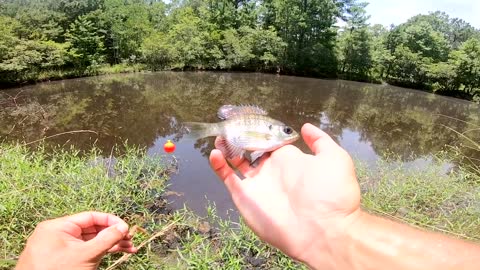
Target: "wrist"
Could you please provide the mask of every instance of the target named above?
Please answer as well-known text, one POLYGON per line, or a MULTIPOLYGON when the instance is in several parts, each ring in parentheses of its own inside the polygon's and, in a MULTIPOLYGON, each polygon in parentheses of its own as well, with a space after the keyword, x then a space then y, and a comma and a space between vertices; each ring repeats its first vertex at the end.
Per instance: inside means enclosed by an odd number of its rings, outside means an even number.
POLYGON ((319 227, 319 232, 322 232, 322 237, 318 237, 318 241, 316 241, 300 260, 312 269, 354 269, 350 263, 351 261, 349 251, 355 239, 354 234, 358 234, 355 228, 359 223, 364 223, 365 219, 368 219, 369 214, 363 212, 360 208, 338 221, 327 222, 328 226, 319 227))

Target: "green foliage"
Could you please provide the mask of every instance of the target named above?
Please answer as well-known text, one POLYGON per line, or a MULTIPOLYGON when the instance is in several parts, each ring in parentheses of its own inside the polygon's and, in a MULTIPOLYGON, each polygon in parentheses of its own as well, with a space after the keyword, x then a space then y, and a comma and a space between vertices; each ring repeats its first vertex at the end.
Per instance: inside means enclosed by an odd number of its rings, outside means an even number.
POLYGON ((53 41, 46 40, 30 40, 20 39, 12 32, 19 24, 16 20, 6 17, 0 16, 0 21, 5 27, 0 32, 0 73, 1 77, 0 81, 6 82, 13 81, 20 82, 30 77, 32 73, 36 73, 43 70, 60 68, 64 66, 69 60, 70 55, 68 51, 70 43, 57 43, 53 41))
POLYGON ((456 80, 457 74, 454 66, 449 62, 441 62, 439 63, 435 63, 428 66, 427 72, 427 76, 433 84, 434 90, 445 91, 449 91, 459 89, 458 81, 456 80))
POLYGON ((77 67, 84 68, 91 66, 95 66, 103 62, 102 55, 104 49, 104 45, 101 36, 97 33, 98 29, 90 19, 87 16, 83 15, 79 17, 71 24, 66 36, 67 41, 72 45, 71 51, 74 58, 74 63, 77 67))
POLYGON ((452 54, 452 61, 455 65, 458 76, 457 77, 457 81, 462 83, 466 92, 470 94, 474 94, 473 91, 480 92, 480 39, 471 38, 464 43, 460 48, 460 49, 452 54))
POLYGON ((144 40, 141 47, 142 56, 143 60, 152 70, 165 69, 169 68, 173 64, 173 59, 177 57, 175 54, 176 52, 174 47, 167 43, 167 39, 165 34, 160 32, 156 32, 151 35, 144 40))
POLYGON ((339 41, 337 45, 340 51, 339 53, 341 62, 341 73, 345 73, 348 79, 368 80, 373 63, 372 62, 372 39, 371 34, 368 30, 366 22, 369 18, 366 14, 365 8, 368 3, 354 3, 351 8, 351 15, 348 19, 347 24, 339 35, 339 41))
POLYGON ((53 40, 59 42, 64 41, 64 30, 61 25, 66 22, 66 18, 64 14, 45 8, 23 8, 17 13, 15 17, 22 25, 17 30, 18 35, 23 38, 34 39, 53 40))
POLYGON ((142 42, 142 57, 152 69, 161 69, 165 68, 182 69, 188 68, 203 69, 217 69, 273 70, 278 64, 281 52, 285 45, 273 27, 265 29, 242 26, 237 29, 229 28, 222 30, 217 26, 200 17, 193 7, 184 7, 175 11, 171 21, 172 27, 164 32, 154 32, 142 42))
POLYGON ((435 31, 431 25, 425 22, 421 22, 410 26, 408 26, 404 29, 403 36, 404 39, 403 42, 412 52, 418 53, 423 57, 431 58, 434 61, 443 61, 447 58, 449 49, 447 41, 444 37, 442 33, 435 31))
POLYGON ((479 33, 469 24, 461 19, 457 18, 451 18, 444 12, 437 11, 426 15, 418 15, 413 17, 408 21, 414 24, 418 24, 427 23, 425 24, 434 29, 437 33, 441 33, 445 37, 448 42, 450 47, 457 49, 461 44, 477 34, 479 33))
MULTIPOLYGON (((149 7, 143 1, 135 0, 124 1, 122 0, 105 0, 104 9, 99 16, 104 25, 105 39, 105 43, 108 49, 108 55, 110 63, 118 63, 124 61, 136 62, 136 59, 141 56, 140 46, 144 39, 152 31, 152 27, 148 10, 149 7)), ((153 11, 159 12, 158 8, 153 11)), ((154 21, 157 23, 160 21, 154 21)))
POLYGON ((385 45, 387 40, 388 34, 388 30, 384 26, 380 25, 375 25, 368 28, 372 37, 370 47, 371 51, 372 63, 371 75, 372 79, 377 80, 381 80, 386 72, 389 66, 392 61, 392 56, 388 50, 385 45))
POLYGON ((293 0, 273 0, 271 1, 264 1, 267 15, 266 19, 277 31, 282 39, 287 45, 281 63, 281 67, 285 72, 299 74, 334 76, 336 72, 336 57, 334 52, 336 31, 333 27, 337 17, 338 8, 334 1, 326 0, 301 1, 293 0))
POLYGON ((202 58, 209 58, 207 47, 209 42, 210 35, 208 30, 211 25, 195 14, 193 9, 189 7, 181 10, 176 14, 175 23, 167 34, 167 40, 169 45, 175 48, 176 54, 172 57, 173 63, 173 68, 178 68, 182 69, 186 67, 203 68, 202 58))
POLYGON ((238 30, 230 29, 223 31, 223 38, 221 41, 221 45, 224 55, 223 59, 220 60, 220 67, 223 68, 245 69, 254 70, 273 70, 279 63, 278 59, 285 45, 277 35, 275 30, 271 28, 265 30, 261 29, 255 29, 248 27, 242 27, 238 30))
POLYGON ((19 38, 14 34, 15 29, 19 27, 20 23, 16 20, 12 18, 4 16, 0 16, 0 23, 3 27, 0 28, 0 60, 4 61, 9 59, 9 53, 11 53, 13 47, 19 43, 19 38))
POLYGON ((476 96, 478 85, 470 82, 475 81, 475 60, 477 56, 474 48, 467 57, 465 44, 471 44, 478 32, 466 22, 456 18, 450 19, 445 13, 436 12, 428 15, 419 15, 412 18, 406 23, 394 28, 389 34, 386 42, 386 46, 390 52, 391 56, 388 61, 385 77, 387 81, 406 86, 431 89, 443 93, 463 97, 470 97, 476 96))

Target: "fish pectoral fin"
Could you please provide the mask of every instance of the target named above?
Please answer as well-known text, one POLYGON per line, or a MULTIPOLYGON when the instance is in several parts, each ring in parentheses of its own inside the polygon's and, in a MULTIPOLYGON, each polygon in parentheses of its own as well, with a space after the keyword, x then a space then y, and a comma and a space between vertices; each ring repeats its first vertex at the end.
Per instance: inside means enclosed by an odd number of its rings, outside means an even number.
POLYGON ((217 143, 216 147, 223 153, 224 157, 228 159, 232 159, 236 157, 243 157, 243 156, 245 152, 244 150, 228 142, 225 138, 221 137, 220 136, 220 140, 217 143))
POLYGON ((249 159, 248 157, 251 166, 256 167, 258 164, 259 159, 266 153, 262 151, 255 151, 250 153, 249 154, 249 159))
POLYGON ((257 106, 251 105, 243 105, 239 106, 233 105, 225 105, 221 107, 220 108, 217 113, 218 118, 225 120, 235 116, 251 114, 266 115, 267 115, 267 112, 263 109, 257 106))

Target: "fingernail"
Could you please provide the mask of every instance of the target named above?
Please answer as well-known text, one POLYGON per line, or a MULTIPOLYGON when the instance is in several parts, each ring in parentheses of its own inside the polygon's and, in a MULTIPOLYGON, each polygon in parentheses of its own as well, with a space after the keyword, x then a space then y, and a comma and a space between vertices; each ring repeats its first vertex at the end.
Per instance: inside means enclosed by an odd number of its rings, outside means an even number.
POLYGON ((128 225, 124 224, 125 223, 121 223, 116 225, 116 229, 122 233, 122 234, 126 234, 128 231, 128 225))

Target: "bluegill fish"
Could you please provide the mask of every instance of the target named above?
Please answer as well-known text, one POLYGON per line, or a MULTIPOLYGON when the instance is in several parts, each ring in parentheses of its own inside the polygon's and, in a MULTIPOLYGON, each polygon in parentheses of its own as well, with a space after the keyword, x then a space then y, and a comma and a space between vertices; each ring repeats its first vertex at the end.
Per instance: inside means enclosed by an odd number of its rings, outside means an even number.
POLYGON ((265 153, 275 150, 298 139, 299 135, 294 129, 277 120, 270 118, 265 110, 255 106, 244 106, 224 105, 218 111, 217 116, 223 121, 216 123, 209 123, 187 122, 184 124, 191 137, 198 139, 212 136, 216 136, 220 137, 220 142, 217 146, 222 152, 226 158, 245 157, 253 163, 265 153))

